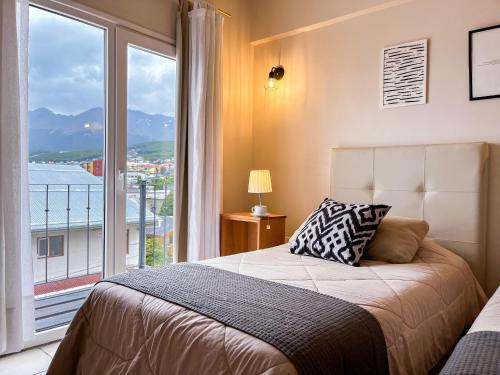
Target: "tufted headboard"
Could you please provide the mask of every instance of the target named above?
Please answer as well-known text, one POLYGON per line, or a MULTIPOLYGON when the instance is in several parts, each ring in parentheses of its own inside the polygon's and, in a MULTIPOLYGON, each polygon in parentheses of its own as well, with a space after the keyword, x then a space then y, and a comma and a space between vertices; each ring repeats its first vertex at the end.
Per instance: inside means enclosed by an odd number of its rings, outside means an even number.
POLYGON ((331 179, 331 197, 343 202, 370 203, 384 203, 392 206, 389 215, 422 218, 428 222, 430 227, 428 236, 463 257, 469 264, 481 284, 485 283, 486 249, 486 213, 488 145, 483 143, 382 147, 358 148, 340 148, 332 150, 331 179))

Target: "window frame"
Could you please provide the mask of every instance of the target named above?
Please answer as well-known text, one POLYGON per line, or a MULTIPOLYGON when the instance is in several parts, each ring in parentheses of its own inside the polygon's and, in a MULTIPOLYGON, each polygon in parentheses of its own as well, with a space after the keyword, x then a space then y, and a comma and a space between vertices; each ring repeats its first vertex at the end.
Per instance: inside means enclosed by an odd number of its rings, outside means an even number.
POLYGON ((38 259, 43 259, 47 257, 48 257, 49 252, 48 249, 48 245, 46 245, 46 253, 45 255, 40 255, 41 241, 46 241, 46 244, 48 243, 47 238, 48 237, 38 237, 37 240, 37 255, 38 259))
POLYGON ((104 35, 105 69, 104 75, 105 83, 105 118, 106 122, 104 132, 104 136, 105 142, 103 148, 103 177, 104 197, 103 201, 104 211, 103 246, 102 250, 103 254, 103 276, 107 277, 113 274, 113 270, 109 265, 113 265, 114 247, 114 238, 115 224, 114 226, 115 180, 114 164, 115 158, 115 137, 116 133, 115 114, 115 72, 116 68, 115 33, 116 25, 101 16, 95 14, 85 7, 70 1, 62 3, 57 0, 30 0, 29 5, 61 16, 76 20, 101 29, 105 31, 104 35))
POLYGON ((37 237, 37 255, 38 259, 52 258, 63 257, 65 256, 64 246, 65 242, 65 238, 64 234, 59 234, 57 235, 50 235, 47 237, 45 236, 41 237, 37 237), (52 240, 56 238, 62 238, 62 254, 58 255, 54 255, 53 253, 52 246, 52 240), (48 242, 47 249, 47 254, 45 255, 40 255, 40 245, 41 241, 46 241, 47 244, 48 242))
POLYGON ((59 234, 61 235, 57 235, 49 236, 49 257, 60 257, 65 255, 64 247, 65 243, 65 238, 64 234, 59 234), (53 240, 57 240, 55 239, 60 239, 61 241, 61 250, 62 254, 60 255, 54 255, 53 245, 53 240))
POLYGON ((115 236, 115 258, 114 271, 118 273, 127 271, 126 258, 126 250, 127 250, 125 230, 127 226, 126 222, 127 176, 127 130, 128 124, 127 120, 128 96, 128 48, 132 47, 176 61, 176 50, 175 46, 148 36, 144 36, 137 32, 117 25, 116 30, 116 130, 116 168, 120 173, 121 177, 117 182, 118 186, 116 190, 115 223, 116 227, 115 236))

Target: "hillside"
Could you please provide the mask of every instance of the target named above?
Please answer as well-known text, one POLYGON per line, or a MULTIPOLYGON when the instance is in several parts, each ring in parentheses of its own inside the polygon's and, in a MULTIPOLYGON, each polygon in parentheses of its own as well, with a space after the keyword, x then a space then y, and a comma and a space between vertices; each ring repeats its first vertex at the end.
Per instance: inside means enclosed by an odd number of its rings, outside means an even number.
POLYGON ((174 157, 174 145, 175 145, 174 141, 156 141, 130 146, 128 147, 129 155, 134 155, 141 156, 144 160, 152 161, 170 159, 174 157))
MULTIPOLYGON (((56 157, 53 153, 61 154, 63 159, 70 157, 80 158, 89 153, 96 152, 101 155, 104 142, 104 112, 102 108, 96 108, 90 109, 77 115, 69 115, 57 114, 46 108, 41 108, 29 112, 29 122, 30 152, 31 156, 44 154, 44 157, 56 157), (79 152, 84 152, 81 156, 79 152)), ((127 132, 129 145, 135 145, 160 141, 173 141, 175 137, 175 128, 174 119, 169 116, 148 114, 140 111, 128 110, 128 127, 127 132)))
MULTIPOLYGON (((132 159, 136 156, 140 156, 146 161, 152 161, 170 159, 174 157, 174 141, 154 141, 133 145, 128 148, 129 159, 132 159)), ((50 152, 32 153, 30 156, 30 162, 70 162, 74 161, 79 162, 102 158, 102 150, 83 150, 81 151, 57 152, 50 152)))
POLYGON ((84 151, 80 151, 58 152, 50 152, 32 153, 30 156, 30 162, 67 162, 74 161, 81 162, 96 159, 100 159, 103 157, 102 150, 88 150, 84 151))

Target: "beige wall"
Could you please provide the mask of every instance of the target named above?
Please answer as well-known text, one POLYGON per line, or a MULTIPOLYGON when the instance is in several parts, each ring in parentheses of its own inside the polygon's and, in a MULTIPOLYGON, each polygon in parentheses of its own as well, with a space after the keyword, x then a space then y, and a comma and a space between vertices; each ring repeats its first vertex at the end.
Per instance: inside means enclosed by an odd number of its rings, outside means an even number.
POLYGON ((216 6, 231 14, 230 18, 225 18, 224 29, 224 41, 223 62, 224 66, 223 91, 223 210, 225 212, 248 210, 252 203, 252 197, 247 193, 249 172, 252 162, 252 49, 250 45, 250 26, 249 9, 250 1, 242 0, 214 0, 216 6))
POLYGON ((306 1, 302 0, 256 0, 252 2, 252 23, 251 34, 252 40, 258 40, 272 35, 279 34, 298 28, 304 27, 333 18, 344 16, 351 13, 386 3, 390 3, 395 0, 310 0, 306 1))
POLYGON ((177 4, 178 0, 74 0, 77 2, 92 8, 133 23, 174 39, 175 37, 177 4))
MULTIPOLYGON (((500 23, 500 0, 418 0, 309 32, 256 46, 254 54, 253 167, 271 169, 274 192, 266 197, 272 211, 288 214, 287 232, 289 236, 305 217, 329 192, 329 151, 331 147, 348 146, 412 144, 481 141, 500 144, 500 99, 469 102, 468 97, 467 32, 473 29, 500 23), (380 56, 382 47, 429 37, 428 105, 383 110, 379 109, 380 91, 380 56), (280 54, 282 63, 286 69, 286 75, 278 91, 266 92, 263 87, 269 68, 277 62, 280 54)), ((500 171, 492 167, 489 232, 489 290, 500 284, 500 231, 495 227, 500 221, 500 200, 494 192, 500 192, 500 171)), ((310 2, 292 1, 293 7, 282 11, 290 25, 280 25, 278 33, 296 28, 299 18, 316 20, 339 16, 334 9, 328 10, 330 0, 310 2)), ((264 26, 267 15, 259 13, 253 21, 253 35, 259 38, 270 36, 269 26, 264 26)), ((256 9, 264 9, 269 1, 255 0, 256 9)), ((497 147, 492 154, 500 162, 500 152, 497 147)), ((351 4, 349 0, 339 1, 335 4, 351 4)))

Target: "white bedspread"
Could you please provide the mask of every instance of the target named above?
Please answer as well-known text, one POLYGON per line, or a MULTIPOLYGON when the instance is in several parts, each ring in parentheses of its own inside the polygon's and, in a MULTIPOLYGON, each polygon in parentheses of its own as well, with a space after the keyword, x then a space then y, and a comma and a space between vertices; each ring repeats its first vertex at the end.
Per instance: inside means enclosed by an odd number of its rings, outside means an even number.
POLYGON ((375 316, 381 325, 385 336, 392 374, 425 374, 450 350, 466 327, 471 324, 485 302, 486 298, 466 262, 460 257, 429 240, 425 241, 411 264, 392 264, 366 260, 361 262, 361 267, 356 268, 325 260, 304 256, 293 255, 288 252, 288 244, 269 249, 208 260, 201 263, 239 273, 309 289, 343 299, 364 307, 375 316))
MULTIPOLYGON (((264 250, 208 260, 202 263, 244 274, 310 289, 355 303, 367 309, 380 323, 385 337, 391 374, 426 374, 450 350, 466 327, 472 323, 485 301, 485 296, 464 260, 451 252, 429 241, 425 241, 413 263, 396 265, 372 261, 362 261, 361 266, 357 268, 315 258, 290 254, 286 245, 264 250)), ((295 368, 281 352, 256 338, 187 309, 119 285, 104 282, 98 284, 77 314, 60 346, 48 371, 48 375, 94 374, 167 374, 171 375, 202 374, 228 374, 271 375, 296 374, 295 368)))

